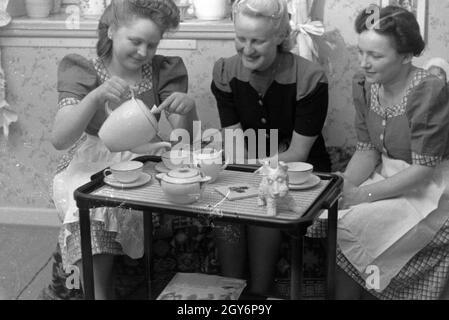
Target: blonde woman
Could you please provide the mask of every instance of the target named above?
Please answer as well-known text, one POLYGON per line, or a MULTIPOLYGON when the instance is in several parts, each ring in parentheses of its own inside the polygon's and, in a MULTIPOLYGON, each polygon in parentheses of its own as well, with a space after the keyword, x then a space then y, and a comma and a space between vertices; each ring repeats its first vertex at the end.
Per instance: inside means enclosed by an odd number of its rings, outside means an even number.
MULTIPOLYGON (((278 150, 270 150, 270 154, 277 154, 280 161, 290 162, 297 161, 307 161, 313 164, 318 171, 330 171, 330 161, 321 132, 326 118, 328 107, 328 81, 321 67, 289 52, 292 47, 290 34, 291 30, 286 2, 282 0, 240 0, 233 3, 233 18, 236 36, 235 43, 237 54, 229 58, 221 58, 215 63, 211 88, 216 99, 222 128, 247 130, 274 129, 278 131, 278 150)), ((272 285, 281 236, 279 230, 256 227, 241 228, 228 226, 219 232, 218 239, 219 256, 223 273, 228 276, 243 277, 248 252, 250 268, 250 290, 255 293, 266 294, 272 285)), ((264 137, 257 145, 265 144, 268 151, 270 144, 270 137, 264 137)), ((258 148, 255 155, 248 151, 248 158, 258 158, 258 148)))

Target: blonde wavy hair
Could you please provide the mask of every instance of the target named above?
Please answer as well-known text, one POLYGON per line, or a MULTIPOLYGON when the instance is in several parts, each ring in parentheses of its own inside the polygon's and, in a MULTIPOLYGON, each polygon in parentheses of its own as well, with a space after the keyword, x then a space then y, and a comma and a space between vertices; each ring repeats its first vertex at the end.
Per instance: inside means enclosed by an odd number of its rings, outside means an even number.
POLYGON ((233 3, 232 10, 232 15, 234 22, 239 14, 251 17, 263 17, 271 20, 273 24, 274 32, 285 40, 277 47, 281 51, 289 51, 294 47, 295 43, 292 35, 292 31, 290 23, 290 18, 286 1, 284 0, 237 0, 233 3))

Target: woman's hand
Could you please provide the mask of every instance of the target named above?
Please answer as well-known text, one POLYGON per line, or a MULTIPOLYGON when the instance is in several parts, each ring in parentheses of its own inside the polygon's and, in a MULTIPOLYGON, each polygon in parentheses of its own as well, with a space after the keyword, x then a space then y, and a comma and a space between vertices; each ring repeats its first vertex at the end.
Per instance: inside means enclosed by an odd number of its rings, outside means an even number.
POLYGON ((346 179, 345 178, 343 189, 343 194, 341 199, 339 203, 339 209, 346 209, 352 206, 362 203, 369 202, 369 198, 368 194, 362 187, 358 187, 346 179))
POLYGON ((130 151, 137 154, 144 155, 162 155, 162 153, 170 149, 171 147, 171 143, 162 141, 160 142, 152 142, 144 144, 140 146, 136 147, 131 150, 130 151))
POLYGON ((126 81, 116 76, 112 76, 111 78, 106 81, 100 86, 93 91, 94 94, 100 106, 104 106, 105 102, 108 101, 114 105, 119 105, 123 101, 123 97, 130 91, 130 87, 126 81))
POLYGON ((190 112, 195 106, 195 101, 185 93, 179 92, 174 92, 159 105, 158 110, 165 110, 169 113, 174 113, 184 115, 190 112))

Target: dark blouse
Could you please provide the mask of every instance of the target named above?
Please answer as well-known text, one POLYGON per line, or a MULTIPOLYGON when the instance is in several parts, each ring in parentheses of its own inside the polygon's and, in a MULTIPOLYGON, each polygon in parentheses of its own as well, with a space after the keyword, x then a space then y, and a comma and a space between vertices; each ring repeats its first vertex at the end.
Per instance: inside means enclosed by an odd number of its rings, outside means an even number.
MULTIPOLYGON (((240 123, 243 129, 266 129, 267 134, 272 129, 278 129, 278 145, 285 150, 290 144, 294 131, 302 135, 311 137, 318 136, 309 154, 308 162, 312 163, 318 171, 330 171, 330 161, 321 132, 326 118, 328 107, 328 83, 324 72, 319 66, 291 53, 279 53, 278 64, 271 84, 264 95, 260 95, 250 84, 251 72, 242 65, 240 57, 236 55, 230 58, 222 58, 215 63, 211 88, 216 99, 222 128, 240 123)), ((265 142, 269 151, 269 136, 265 136, 265 142)))
POLYGON ((449 156, 449 91, 447 85, 441 80, 422 69, 417 69, 412 80, 407 89, 401 103, 393 106, 382 107, 379 102, 379 84, 368 84, 362 75, 356 75, 353 84, 354 103, 356 108, 356 119, 355 123, 358 140, 357 149, 362 151, 375 150, 391 158, 402 160, 408 163, 429 166, 435 166, 449 156))
MULTIPOLYGON (((90 60, 76 54, 71 54, 64 57, 59 65, 57 89, 59 94, 58 102, 60 107, 78 104, 86 95, 106 81, 110 76, 101 59, 97 58, 90 60)), ((142 67, 143 80, 138 84, 137 97, 141 99, 150 109, 154 104, 158 105, 168 97, 172 92, 187 92, 188 84, 187 70, 181 58, 179 57, 168 57, 156 55, 150 64, 147 64, 142 67)), ((104 108, 99 108, 85 130, 87 134, 98 135, 99 130, 106 118, 106 114, 104 108)), ((130 99, 130 92, 126 98, 130 99)), ((159 121, 159 115, 157 117, 159 121)))

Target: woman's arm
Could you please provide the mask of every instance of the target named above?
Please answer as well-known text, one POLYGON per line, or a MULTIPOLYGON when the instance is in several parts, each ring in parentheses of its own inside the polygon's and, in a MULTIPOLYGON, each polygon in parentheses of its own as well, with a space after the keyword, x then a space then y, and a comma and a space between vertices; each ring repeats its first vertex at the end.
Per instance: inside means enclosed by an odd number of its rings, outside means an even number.
POLYGON ((380 200, 400 196, 409 191, 421 185, 427 184, 432 179, 434 168, 432 167, 417 165, 411 165, 410 167, 391 177, 383 181, 367 186, 361 187, 362 190, 367 193, 371 193, 372 201, 380 200))
POLYGON ((303 162, 307 161, 311 149, 317 138, 318 137, 309 137, 293 132, 292 140, 288 149, 284 152, 278 154, 278 161, 289 162, 296 162, 298 161, 303 162))
POLYGON ((121 97, 129 88, 128 84, 123 80, 114 76, 86 95, 78 104, 66 106, 60 109, 57 114, 54 123, 52 133, 52 143, 57 150, 63 150, 68 148, 74 144, 81 136, 91 120, 99 108, 104 107, 105 101, 108 100, 114 103, 120 103, 121 97))
MULTIPOLYGON (((225 154, 229 155, 233 155, 232 160, 236 161, 238 157, 241 162, 244 158, 246 162, 252 160, 257 163, 257 160, 265 160, 276 159, 277 156, 277 161, 290 162, 302 161, 306 161, 309 155, 310 150, 312 147, 317 137, 306 137, 294 132, 292 140, 290 146, 288 150, 268 159, 248 159, 248 152, 244 144, 239 144, 244 147, 243 150, 239 150, 236 148, 240 145, 234 142, 225 144, 225 154)), ((242 126, 239 122, 238 124, 224 128, 222 131, 222 141, 226 142, 225 137, 225 130, 235 130, 237 129, 242 130, 242 126)))
POLYGON ((197 120, 196 109, 196 105, 195 100, 185 93, 181 92, 174 92, 168 96, 158 107, 159 111, 164 111, 167 119, 171 127, 171 130, 180 129, 184 129, 188 131, 190 136, 189 142, 193 143, 193 125, 193 121, 197 120))
POLYGON ((344 175, 345 180, 350 182, 357 187, 370 177, 376 168, 379 163, 380 159, 380 155, 377 150, 373 149, 374 150, 361 151, 357 150, 352 157, 346 168, 344 175))
POLYGON ((411 190, 430 181, 433 174, 434 168, 425 166, 413 165, 408 168, 385 180, 362 187, 355 187, 347 189, 343 196, 343 207, 346 207, 366 202, 370 202, 398 197, 411 190))
POLYGON ((153 84, 159 99, 160 103, 158 107, 159 111, 164 111, 168 121, 173 129, 180 128, 188 130, 192 127, 192 118, 191 114, 195 112, 196 106, 195 100, 188 94, 188 77, 187 70, 183 61, 180 57, 168 57, 156 55, 153 60, 153 72, 157 85, 153 84))
POLYGON ((196 107, 195 100, 186 93, 182 92, 172 92, 158 107, 159 111, 165 110, 171 114, 185 115, 189 113, 193 109, 196 107))
POLYGON ((51 141, 56 150, 64 150, 70 147, 79 139, 97 110, 97 100, 94 94, 89 94, 78 104, 64 107, 57 112, 54 123, 52 133, 51 141))
MULTIPOLYGON (((222 128, 221 135, 222 133, 222 144, 224 148, 224 153, 226 158, 233 164, 239 164, 248 163, 248 158, 247 160, 248 154, 244 142, 240 143, 236 143, 236 139, 232 139, 232 141, 226 138, 226 131, 229 130, 228 132, 233 132, 236 130, 243 130, 241 124, 237 122, 237 124, 222 128)), ((215 148, 218 148, 217 142, 209 144, 215 148)))
POLYGON ((319 65, 299 59, 296 71, 297 84, 296 82, 296 100, 291 107, 294 115, 294 125, 289 148, 278 155, 279 160, 284 162, 307 161, 311 150, 315 142, 322 132, 327 115, 328 109, 328 82, 325 74, 323 70, 319 65))

